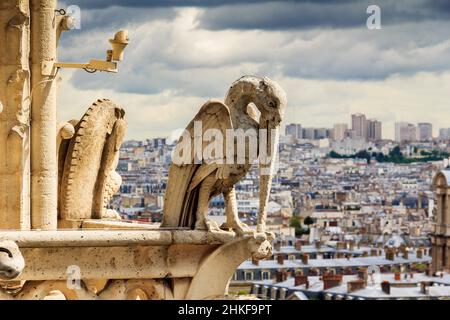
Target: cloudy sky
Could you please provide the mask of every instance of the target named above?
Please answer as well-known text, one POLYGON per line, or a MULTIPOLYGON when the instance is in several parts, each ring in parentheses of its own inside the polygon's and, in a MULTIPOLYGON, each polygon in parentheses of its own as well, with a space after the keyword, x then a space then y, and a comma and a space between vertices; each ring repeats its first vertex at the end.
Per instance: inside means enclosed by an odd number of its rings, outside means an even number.
POLYGON ((130 40, 117 74, 96 73, 62 70, 61 93, 59 100, 59 118, 63 120, 78 118, 96 98, 109 98, 124 106, 129 126, 127 139, 140 139, 172 135, 176 129, 184 128, 207 99, 223 98, 230 84, 244 74, 266 75, 279 82, 286 89, 289 104, 284 124, 298 122, 305 126, 329 127, 338 122, 349 122, 351 113, 360 112, 383 121, 383 134, 385 138, 394 138, 394 121, 433 122, 435 136, 439 127, 450 127, 450 0, 335 0, 265 1, 209 0, 60 0, 60 6, 77 5, 81 8, 81 29, 65 33, 60 43, 60 61, 83 62, 93 58, 103 58, 109 46, 108 40, 118 29, 128 29, 130 40), (365 24, 369 14, 365 11, 370 3, 381 7, 381 30, 369 30, 365 24))

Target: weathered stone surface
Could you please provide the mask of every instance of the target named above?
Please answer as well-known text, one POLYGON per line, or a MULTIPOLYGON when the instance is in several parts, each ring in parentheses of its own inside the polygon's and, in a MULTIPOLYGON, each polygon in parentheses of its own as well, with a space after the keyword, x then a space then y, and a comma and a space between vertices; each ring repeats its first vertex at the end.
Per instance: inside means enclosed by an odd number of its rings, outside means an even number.
POLYGON ((21 229, 26 230, 30 228, 30 138, 29 120, 30 116, 30 67, 29 63, 30 57, 30 17, 29 0, 6 0, 0 2, 0 146, 0 228, 7 229, 21 229))
POLYGON ((23 257, 17 245, 12 241, 6 240, 8 241, 0 241, 0 280, 9 280, 17 278, 21 273, 25 265, 23 257))
POLYGON ((75 126, 75 133, 68 143, 67 150, 64 145, 60 150, 60 161, 65 163, 59 167, 62 169, 59 190, 59 198, 60 218, 70 220, 112 217, 118 216, 109 216, 106 207, 113 194, 118 191, 121 183, 121 178, 115 171, 118 161, 119 151, 126 129, 126 124, 123 119, 124 113, 123 109, 107 99, 103 99, 96 102, 90 107, 82 118, 75 126))

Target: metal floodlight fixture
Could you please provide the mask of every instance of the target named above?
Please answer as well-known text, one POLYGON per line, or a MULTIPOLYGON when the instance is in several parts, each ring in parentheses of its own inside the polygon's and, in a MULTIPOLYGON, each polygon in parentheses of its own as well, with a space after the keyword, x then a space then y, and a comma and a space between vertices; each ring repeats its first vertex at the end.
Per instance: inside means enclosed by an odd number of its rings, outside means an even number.
POLYGON ((112 50, 107 50, 107 55, 106 60, 97 60, 93 59, 88 62, 90 63, 69 63, 59 62, 54 64, 54 68, 74 68, 83 69, 88 72, 93 73, 97 71, 101 71, 108 72, 117 73, 117 61, 123 61, 124 51, 125 47, 128 45, 129 41, 128 34, 128 30, 120 30, 115 34, 114 38, 109 40, 112 46, 112 50))
POLYGON ((128 34, 128 30, 121 30, 115 34, 114 39, 110 39, 109 42, 111 43, 112 47, 112 60, 117 61, 121 61, 123 60, 124 52, 125 47, 128 45, 129 41, 128 34))

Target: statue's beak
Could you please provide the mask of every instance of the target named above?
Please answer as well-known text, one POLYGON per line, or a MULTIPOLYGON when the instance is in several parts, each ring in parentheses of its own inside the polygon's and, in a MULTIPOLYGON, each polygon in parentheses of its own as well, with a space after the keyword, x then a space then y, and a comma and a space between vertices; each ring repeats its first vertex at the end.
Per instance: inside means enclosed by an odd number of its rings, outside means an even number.
POLYGON ((280 121, 277 121, 277 119, 269 120, 262 118, 260 125, 261 132, 260 133, 260 152, 259 156, 260 168, 260 191, 259 214, 257 224, 257 232, 265 232, 266 226, 267 207, 271 188, 272 180, 274 173, 276 157, 278 147, 279 125, 280 121))

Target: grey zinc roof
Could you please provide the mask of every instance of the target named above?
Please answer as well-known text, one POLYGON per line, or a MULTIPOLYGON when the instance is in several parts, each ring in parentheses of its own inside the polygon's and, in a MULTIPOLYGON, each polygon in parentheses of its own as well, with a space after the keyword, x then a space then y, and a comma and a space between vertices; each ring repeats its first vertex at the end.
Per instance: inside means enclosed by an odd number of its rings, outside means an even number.
POLYGON ((418 259, 414 254, 409 254, 408 260, 401 257, 395 257, 394 261, 388 260, 383 256, 377 256, 361 257, 348 259, 344 258, 334 259, 309 259, 308 264, 303 264, 301 260, 291 260, 285 259, 283 265, 278 264, 277 260, 263 260, 259 261, 259 265, 255 265, 250 261, 243 262, 238 268, 238 270, 265 269, 286 269, 309 268, 322 268, 345 267, 365 267, 373 265, 388 265, 409 263, 424 262, 424 263, 431 262, 431 259, 428 255, 418 259))
POLYGON ((443 279, 435 277, 430 277, 424 274, 414 274, 414 278, 405 280, 397 281, 394 280, 394 274, 381 274, 380 282, 386 280, 393 284, 410 284, 402 286, 391 286, 391 293, 388 295, 381 290, 380 285, 369 285, 363 289, 355 291, 349 294, 347 291, 347 282, 358 279, 357 275, 349 275, 343 276, 343 281, 342 285, 325 290, 323 290, 323 281, 321 281, 319 276, 312 276, 308 277, 310 288, 306 289, 305 285, 295 286, 295 281, 292 277, 280 283, 276 283, 272 280, 258 281, 255 284, 272 287, 286 288, 295 292, 312 292, 316 293, 321 292, 328 293, 334 295, 351 296, 356 298, 385 299, 441 297, 450 297, 450 275, 446 274, 443 279), (422 294, 418 285, 414 285, 422 281, 429 281, 442 284, 428 287, 428 294, 422 294))

